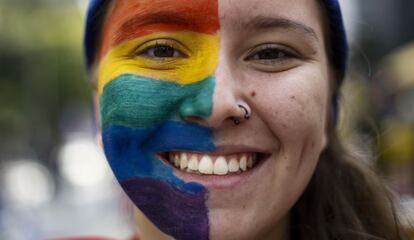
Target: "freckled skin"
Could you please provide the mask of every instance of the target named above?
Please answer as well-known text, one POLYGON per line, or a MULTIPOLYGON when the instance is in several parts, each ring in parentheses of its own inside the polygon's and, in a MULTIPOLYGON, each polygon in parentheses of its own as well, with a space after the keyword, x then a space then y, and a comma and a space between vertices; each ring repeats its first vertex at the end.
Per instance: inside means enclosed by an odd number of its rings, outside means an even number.
POLYGON ((236 99, 246 101, 252 110, 252 117, 237 128, 233 128, 225 122, 215 128, 216 145, 233 142, 269 149, 272 154, 255 176, 246 183, 229 190, 211 189, 208 202, 211 231, 211 239, 288 239, 289 211, 300 196, 311 178, 322 150, 326 144, 326 123, 329 93, 329 71, 323 39, 321 14, 316 1, 300 0, 263 0, 259 1, 245 0, 219 1, 219 10, 221 29, 220 59, 216 73, 216 89, 214 102, 220 102, 213 109, 212 117, 218 117, 224 107, 234 104, 230 102, 231 97, 224 98, 220 96, 232 96, 236 99), (230 60, 240 56, 230 54, 263 42, 273 42, 285 44, 305 54, 305 58, 301 59, 291 69, 270 73, 257 71, 248 66, 230 60), (303 23, 315 30, 319 40, 315 51, 309 49, 306 43, 298 42, 298 37, 284 31, 270 30, 264 32, 250 32, 246 29, 237 31, 234 27, 240 19, 249 19, 258 15, 282 17, 303 23))

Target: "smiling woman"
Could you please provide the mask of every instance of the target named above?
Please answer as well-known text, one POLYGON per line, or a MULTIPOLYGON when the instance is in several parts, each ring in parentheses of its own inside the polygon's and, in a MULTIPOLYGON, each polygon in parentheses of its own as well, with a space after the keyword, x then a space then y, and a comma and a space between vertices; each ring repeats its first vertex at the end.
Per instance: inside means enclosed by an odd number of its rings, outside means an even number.
POLYGON ((118 181, 139 210, 138 225, 141 239, 286 239, 402 239, 400 228, 389 195, 374 174, 363 165, 362 160, 349 154, 337 139, 335 127, 337 94, 344 75, 346 56, 346 42, 338 3, 334 0, 319 1, 299 0, 205 0, 189 1, 149 0, 133 1, 127 0, 109 1, 91 1, 86 34, 87 60, 91 75, 96 84, 104 150, 108 161, 118 181))

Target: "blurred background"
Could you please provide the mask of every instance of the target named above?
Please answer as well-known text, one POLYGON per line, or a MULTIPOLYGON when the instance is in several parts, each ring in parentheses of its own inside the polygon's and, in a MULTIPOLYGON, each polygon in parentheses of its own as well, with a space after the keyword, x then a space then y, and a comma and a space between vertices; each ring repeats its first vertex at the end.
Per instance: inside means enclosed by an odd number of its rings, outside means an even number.
MULTIPOLYGON (((16 240, 21 239, 26 240, 79 235, 100 235, 124 239, 132 233, 133 219, 129 203, 115 182, 95 138, 96 130, 93 120, 92 96, 84 65, 82 46, 84 19, 87 0, 0 0, 0 239, 16 240)), ((339 126, 343 137, 357 143, 364 151, 371 152, 377 159, 373 164, 397 193, 402 204, 401 213, 414 220, 414 35, 414 0, 342 0, 351 47, 349 73, 343 90, 341 119, 339 126)))

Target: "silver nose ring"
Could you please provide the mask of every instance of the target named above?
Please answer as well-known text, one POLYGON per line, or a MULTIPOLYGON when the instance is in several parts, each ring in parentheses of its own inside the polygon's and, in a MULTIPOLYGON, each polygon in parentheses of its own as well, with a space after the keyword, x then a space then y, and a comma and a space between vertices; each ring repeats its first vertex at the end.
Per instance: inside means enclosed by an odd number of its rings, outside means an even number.
MULTIPOLYGON (((241 110, 243 113, 243 117, 244 121, 248 120, 251 116, 251 115, 248 109, 244 105, 240 104, 238 104, 238 106, 241 110)), ((242 119, 239 117, 235 117, 234 116, 233 121, 235 125, 239 125, 241 123, 242 119)))

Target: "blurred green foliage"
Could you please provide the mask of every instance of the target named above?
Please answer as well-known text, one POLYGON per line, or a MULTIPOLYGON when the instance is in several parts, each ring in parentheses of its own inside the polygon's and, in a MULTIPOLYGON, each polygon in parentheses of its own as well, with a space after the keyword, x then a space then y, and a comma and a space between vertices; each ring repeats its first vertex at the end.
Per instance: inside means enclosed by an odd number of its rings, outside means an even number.
POLYGON ((65 107, 74 102, 78 104, 90 104, 90 87, 87 80, 82 51, 83 14, 76 1, 72 0, 47 1, 43 0, 1 0, 0 5, 0 156, 0 161, 18 154, 25 154, 33 149, 35 155, 48 158, 45 154, 60 140, 59 119, 65 107))

